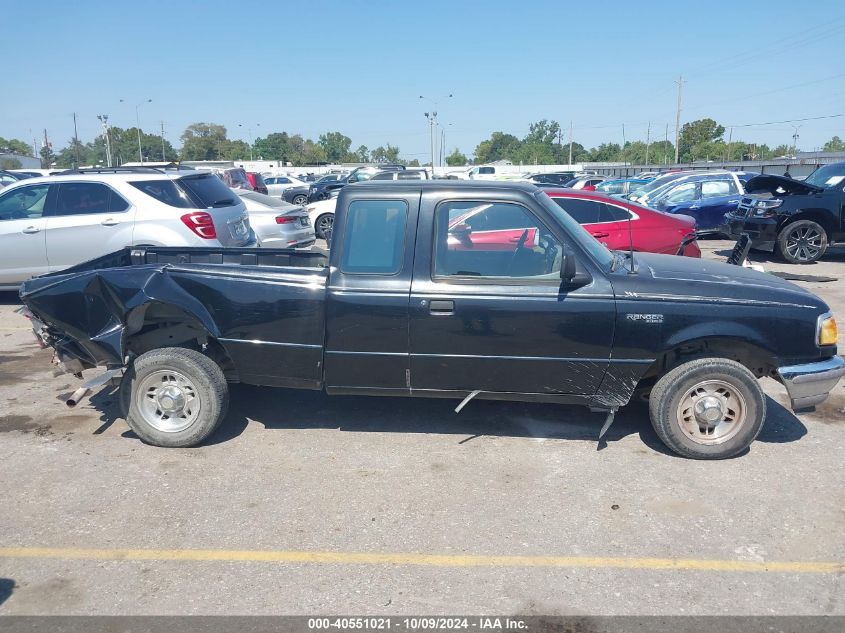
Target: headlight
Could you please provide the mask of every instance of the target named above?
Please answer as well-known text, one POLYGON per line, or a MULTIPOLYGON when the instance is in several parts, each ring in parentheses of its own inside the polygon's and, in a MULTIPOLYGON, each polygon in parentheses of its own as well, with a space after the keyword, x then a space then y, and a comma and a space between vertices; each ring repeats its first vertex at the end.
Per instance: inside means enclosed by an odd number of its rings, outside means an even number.
POLYGON ((838 338, 837 324, 833 316, 829 313, 821 315, 819 318, 818 335, 818 344, 824 346, 837 344, 838 338))
POLYGON ((774 209, 775 209, 783 204, 783 200, 779 199, 770 199, 768 200, 759 200, 754 203, 753 211, 753 215, 757 217, 769 217, 774 215, 774 209))

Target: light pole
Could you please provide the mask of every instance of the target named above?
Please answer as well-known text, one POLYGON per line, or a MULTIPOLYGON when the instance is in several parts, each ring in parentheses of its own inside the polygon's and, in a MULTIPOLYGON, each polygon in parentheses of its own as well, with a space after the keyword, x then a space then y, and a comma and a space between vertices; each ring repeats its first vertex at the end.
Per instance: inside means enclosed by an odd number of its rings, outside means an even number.
POLYGON ((434 109, 430 112, 426 112, 424 113, 429 122, 431 142, 431 160, 432 178, 434 175, 435 162, 434 139, 434 128, 436 124, 438 100, 452 98, 452 93, 438 97, 427 97, 423 95, 418 96, 420 100, 428 100, 434 102, 434 109))
MULTIPOLYGON (((138 145, 139 157, 139 161, 143 164, 143 158, 141 142, 141 131, 139 111, 141 105, 152 102, 152 99, 146 99, 139 103, 135 106, 136 112, 136 124, 138 145)), ((120 102, 125 102, 125 99, 120 99, 120 102)))
POLYGON ((97 115, 98 120, 102 123, 103 133, 105 139, 106 153, 107 167, 112 167, 112 160, 109 135, 108 116, 110 116, 106 114, 97 115))
MULTIPOLYGON (((246 125, 239 123, 237 127, 246 127, 248 132, 249 141, 250 157, 250 161, 253 161, 253 149, 252 132, 252 128, 250 125, 246 125)), ((255 126, 260 128, 260 123, 256 123, 255 126)))

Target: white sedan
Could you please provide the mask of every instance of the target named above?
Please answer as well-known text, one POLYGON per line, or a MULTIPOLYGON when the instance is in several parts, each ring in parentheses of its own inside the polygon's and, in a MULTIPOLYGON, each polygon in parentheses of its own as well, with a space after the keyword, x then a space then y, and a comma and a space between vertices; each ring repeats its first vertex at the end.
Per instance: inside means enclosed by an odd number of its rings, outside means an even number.
POLYGON ((337 196, 330 199, 319 201, 306 205, 306 209, 308 213, 317 237, 325 239, 327 230, 333 228, 334 217, 337 200, 337 196))
POLYGON ((262 177, 267 187, 269 195, 281 198, 285 190, 292 187, 299 187, 301 186, 308 187, 309 183, 300 180, 292 176, 286 175, 271 175, 262 177))

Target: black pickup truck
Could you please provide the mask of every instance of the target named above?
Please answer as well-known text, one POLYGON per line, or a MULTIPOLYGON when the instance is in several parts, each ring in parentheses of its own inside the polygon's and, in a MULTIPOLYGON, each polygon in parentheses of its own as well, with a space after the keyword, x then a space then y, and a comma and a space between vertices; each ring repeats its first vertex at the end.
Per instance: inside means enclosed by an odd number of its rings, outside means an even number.
POLYGON ((810 264, 821 258, 829 246, 836 243, 845 243, 845 162, 820 167, 803 182, 777 175, 761 175, 750 179, 746 185, 746 193, 736 210, 726 214, 727 232, 737 239, 745 232, 752 238, 751 247, 770 252, 775 251, 787 262, 798 264, 810 264))
POLYGON ((741 267, 684 257, 608 251, 537 187, 529 184, 441 181, 377 181, 346 186, 339 197, 331 253, 257 249, 130 249, 24 283, 20 294, 39 338, 57 350, 57 361, 74 374, 100 364, 120 379, 128 425, 146 442, 161 446, 194 446, 214 431, 226 413, 229 382, 325 391, 334 394, 455 398, 464 405, 473 398, 578 404, 606 414, 604 432, 618 409, 642 393, 657 433, 671 449, 690 458, 726 458, 744 451, 761 431, 767 403, 756 377, 771 376, 785 384, 795 410, 822 402, 845 371, 845 363, 837 354, 836 324, 823 300, 779 278, 741 267))

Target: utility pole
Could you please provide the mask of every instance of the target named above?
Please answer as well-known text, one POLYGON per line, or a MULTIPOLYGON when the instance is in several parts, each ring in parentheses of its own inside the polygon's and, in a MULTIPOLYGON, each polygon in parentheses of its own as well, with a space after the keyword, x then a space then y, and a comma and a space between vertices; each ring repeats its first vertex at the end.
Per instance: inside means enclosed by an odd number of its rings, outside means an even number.
POLYGON ((677 107, 676 114, 676 129, 675 152, 675 164, 679 164, 679 152, 680 130, 680 120, 682 100, 682 90, 683 80, 682 76, 679 76, 679 80, 677 81, 678 87, 677 107))
POLYGON ((79 144, 77 125, 76 113, 74 111, 73 115, 74 127, 74 143, 75 147, 76 167, 78 168, 80 167, 79 144))
POLYGON ((572 164, 573 134, 573 125, 572 120, 570 120, 569 135, 569 157, 568 162, 570 168, 572 164))
POLYGON ((733 127, 729 127, 729 139, 726 150, 726 160, 728 161, 732 160, 731 154, 730 149, 731 151, 732 135, 733 127))
POLYGON ((650 121, 648 122, 647 133, 647 141, 646 152, 645 161, 646 165, 649 165, 649 159, 650 137, 650 121))
MULTIPOLYGON (((43 147, 48 149, 47 155, 49 156, 50 153, 50 149, 51 145, 48 139, 47 129, 45 127, 44 132, 44 142, 43 147)), ((49 163, 44 167, 49 169, 51 166, 49 163)))
POLYGON ((97 115, 97 117, 100 121, 102 125, 104 138, 105 139, 107 167, 112 167, 112 156, 111 152, 109 131, 108 120, 109 115, 105 114, 97 115))
MULTIPOLYGON (((627 157, 626 159, 625 152, 626 143, 625 126, 623 122, 622 127, 622 133, 623 139, 622 150, 621 154, 626 168, 627 168, 627 157)), ((627 169, 626 170, 626 177, 627 175, 627 169)))
POLYGON ((427 112, 423 113, 429 122, 430 129, 431 159, 431 164, 432 178, 434 175, 435 160, 434 141, 434 127, 436 123, 437 111, 432 111, 431 113, 427 112))
POLYGON ((800 137, 798 131, 801 126, 793 126, 794 130, 794 134, 792 136, 793 142, 791 155, 794 157, 796 156, 797 148, 797 141, 800 137))
POLYGON ((161 130, 162 152, 162 162, 166 162, 165 142, 164 133, 164 121, 159 122, 161 126, 161 130))
POLYGON ((668 140, 668 123, 666 123, 665 132, 664 144, 663 163, 664 165, 667 164, 668 156, 667 158, 668 140))

